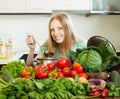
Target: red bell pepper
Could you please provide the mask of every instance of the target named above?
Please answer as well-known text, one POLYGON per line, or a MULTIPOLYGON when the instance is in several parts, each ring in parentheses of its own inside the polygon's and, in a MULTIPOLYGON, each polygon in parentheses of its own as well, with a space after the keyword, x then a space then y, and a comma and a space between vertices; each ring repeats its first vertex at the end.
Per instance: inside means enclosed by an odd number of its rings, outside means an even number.
POLYGON ((107 98, 108 94, 108 89, 106 87, 103 91, 101 96, 103 97, 101 98, 105 98, 103 99, 107 98))
POLYGON ((36 68, 35 73, 37 78, 41 78, 41 79, 49 77, 48 76, 49 71, 47 66, 43 64, 39 64, 36 68))

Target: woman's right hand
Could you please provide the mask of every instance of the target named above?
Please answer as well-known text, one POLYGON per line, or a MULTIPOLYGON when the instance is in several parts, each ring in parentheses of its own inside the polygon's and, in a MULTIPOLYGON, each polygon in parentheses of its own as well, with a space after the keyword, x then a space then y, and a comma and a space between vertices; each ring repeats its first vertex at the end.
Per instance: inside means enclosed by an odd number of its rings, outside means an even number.
POLYGON ((36 42, 33 35, 30 33, 27 34, 26 42, 28 46, 31 50, 34 50, 36 46, 36 42))

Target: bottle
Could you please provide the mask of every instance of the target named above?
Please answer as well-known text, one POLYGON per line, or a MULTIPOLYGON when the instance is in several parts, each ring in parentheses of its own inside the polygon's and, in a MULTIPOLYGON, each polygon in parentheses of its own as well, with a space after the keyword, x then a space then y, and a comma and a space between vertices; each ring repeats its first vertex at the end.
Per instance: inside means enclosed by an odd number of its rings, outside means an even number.
POLYGON ((1 38, 0 39, 0 58, 4 57, 3 56, 3 50, 2 52, 3 42, 1 38))
POLYGON ((10 58, 14 57, 13 56, 12 47, 12 41, 13 40, 9 39, 8 42, 10 46, 10 58))
POLYGON ((5 45, 6 49, 5 54, 6 58, 11 59, 13 55, 12 52, 12 40, 10 38, 7 43, 5 45))

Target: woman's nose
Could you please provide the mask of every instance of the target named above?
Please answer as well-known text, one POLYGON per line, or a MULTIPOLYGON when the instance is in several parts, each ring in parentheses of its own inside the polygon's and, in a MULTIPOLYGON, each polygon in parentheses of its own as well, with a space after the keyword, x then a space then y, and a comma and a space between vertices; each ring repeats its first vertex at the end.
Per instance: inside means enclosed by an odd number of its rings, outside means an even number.
POLYGON ((57 29, 55 29, 54 34, 59 34, 59 30, 57 29))

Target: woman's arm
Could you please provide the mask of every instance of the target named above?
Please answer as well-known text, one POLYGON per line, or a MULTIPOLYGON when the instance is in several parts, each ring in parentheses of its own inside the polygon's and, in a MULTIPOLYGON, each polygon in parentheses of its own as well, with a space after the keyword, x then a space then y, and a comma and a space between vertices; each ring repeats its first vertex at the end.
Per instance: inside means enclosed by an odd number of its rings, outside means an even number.
POLYGON ((34 56, 34 50, 31 50, 30 48, 29 54, 28 54, 26 62, 27 66, 33 66, 34 56))
POLYGON ((26 63, 29 67, 30 65, 33 66, 34 52, 36 46, 36 42, 33 35, 30 33, 27 35, 26 42, 27 44, 30 49, 29 53, 27 57, 26 63))

